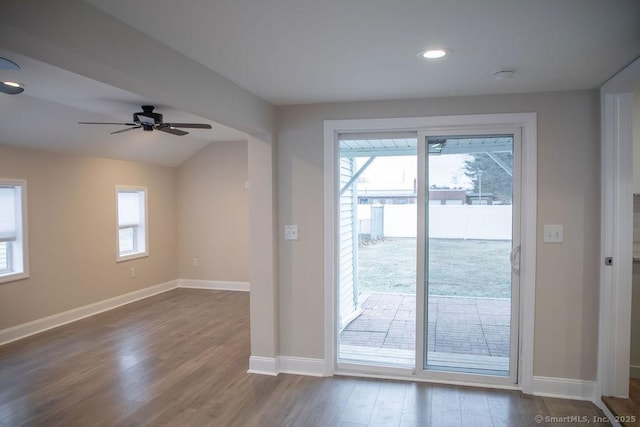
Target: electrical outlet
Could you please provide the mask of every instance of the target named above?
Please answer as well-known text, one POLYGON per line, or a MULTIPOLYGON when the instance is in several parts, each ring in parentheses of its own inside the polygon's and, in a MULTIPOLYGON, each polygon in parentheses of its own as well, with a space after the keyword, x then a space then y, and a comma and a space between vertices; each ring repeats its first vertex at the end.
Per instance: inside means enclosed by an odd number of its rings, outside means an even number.
POLYGON ((135 267, 131 267, 130 270, 130 278, 135 278, 136 276, 136 271, 135 267))
POLYGON ((193 258, 192 262, 192 266, 194 267, 198 267, 199 265, 199 258, 193 258))

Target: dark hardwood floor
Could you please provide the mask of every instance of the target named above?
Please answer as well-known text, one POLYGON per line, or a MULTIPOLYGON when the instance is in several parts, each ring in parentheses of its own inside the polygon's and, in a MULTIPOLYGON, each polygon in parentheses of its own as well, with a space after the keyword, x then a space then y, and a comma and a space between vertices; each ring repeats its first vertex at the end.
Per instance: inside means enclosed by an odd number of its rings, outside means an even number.
POLYGON ((562 426, 585 425, 562 417, 587 417, 592 425, 610 425, 592 418, 604 416, 592 403, 528 396, 518 392, 418 383, 341 377, 319 378, 291 375, 267 376, 247 374, 249 354, 249 294, 237 292, 178 289, 0 347, 0 425, 87 426, 126 426, 149 425, 178 426, 522 426, 549 425, 560 419, 562 426), (536 422, 536 416, 542 417, 542 423, 536 422))
POLYGON ((640 426, 640 379, 630 378, 629 387, 629 398, 623 398, 604 396, 603 395, 602 400, 614 416, 619 417, 620 424, 625 427, 636 427, 640 426))
POLYGON ((640 408, 640 378, 630 378, 629 397, 638 408, 640 408))

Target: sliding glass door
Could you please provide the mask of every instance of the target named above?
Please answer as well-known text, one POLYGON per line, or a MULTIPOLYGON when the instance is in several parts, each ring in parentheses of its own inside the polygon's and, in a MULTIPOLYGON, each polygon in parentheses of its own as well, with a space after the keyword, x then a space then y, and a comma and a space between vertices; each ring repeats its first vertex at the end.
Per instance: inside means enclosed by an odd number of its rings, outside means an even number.
POLYGON ((339 329, 337 359, 343 365, 362 365, 412 370, 415 365, 416 297, 416 258, 417 178, 416 133, 405 135, 342 135, 339 142, 340 163, 339 216, 339 252, 338 323, 339 329))
POLYGON ((463 379, 485 382, 512 384, 517 382, 518 339, 519 239, 520 136, 516 130, 498 130, 490 132, 485 131, 472 133, 432 132, 419 134, 419 179, 423 184, 419 196, 418 231, 418 311, 419 343, 417 371, 419 375, 430 378, 463 379))
POLYGON ((338 195, 338 268, 336 320, 338 325, 336 360, 338 369, 371 373, 417 375, 425 378, 508 384, 517 383, 519 337, 520 153, 520 129, 440 129, 436 131, 339 135, 338 195))

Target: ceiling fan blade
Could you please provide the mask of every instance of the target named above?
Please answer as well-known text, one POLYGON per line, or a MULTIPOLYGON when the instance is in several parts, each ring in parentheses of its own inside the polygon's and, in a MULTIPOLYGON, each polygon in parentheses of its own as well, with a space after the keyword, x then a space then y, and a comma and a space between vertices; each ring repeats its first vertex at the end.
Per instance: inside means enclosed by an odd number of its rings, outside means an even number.
POLYGON ((127 128, 112 132, 109 134, 117 134, 126 132, 132 130, 141 128, 141 126, 132 126, 134 127, 127 128))
POLYGON ((138 126, 138 124, 134 123, 125 123, 105 122, 78 122, 78 124, 100 124, 111 125, 130 126, 138 126))
POLYGON ((212 126, 208 124, 190 123, 163 123, 163 125, 169 126, 175 128, 185 128, 204 129, 212 129, 212 126))
POLYGON ((167 126, 167 124, 163 124, 162 126, 156 128, 158 129, 158 130, 178 136, 183 136, 188 134, 189 133, 178 129, 167 126))
POLYGON ((8 59, 3 57, 0 57, 0 69, 7 70, 19 70, 20 66, 8 59))

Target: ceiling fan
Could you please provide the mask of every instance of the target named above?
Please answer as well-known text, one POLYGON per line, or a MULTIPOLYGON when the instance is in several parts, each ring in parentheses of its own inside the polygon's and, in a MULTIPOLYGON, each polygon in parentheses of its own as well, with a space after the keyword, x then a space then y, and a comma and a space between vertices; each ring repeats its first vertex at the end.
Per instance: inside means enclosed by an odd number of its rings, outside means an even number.
POLYGON ((131 126, 124 129, 112 132, 110 134, 116 134, 142 128, 145 131, 150 131, 157 130, 179 136, 183 136, 189 133, 178 128, 209 129, 213 128, 210 124, 192 123, 167 123, 163 122, 163 115, 159 113, 153 112, 155 106, 146 105, 142 105, 142 111, 133 114, 133 121, 129 123, 95 122, 77 122, 80 124, 103 124, 110 125, 131 126))

